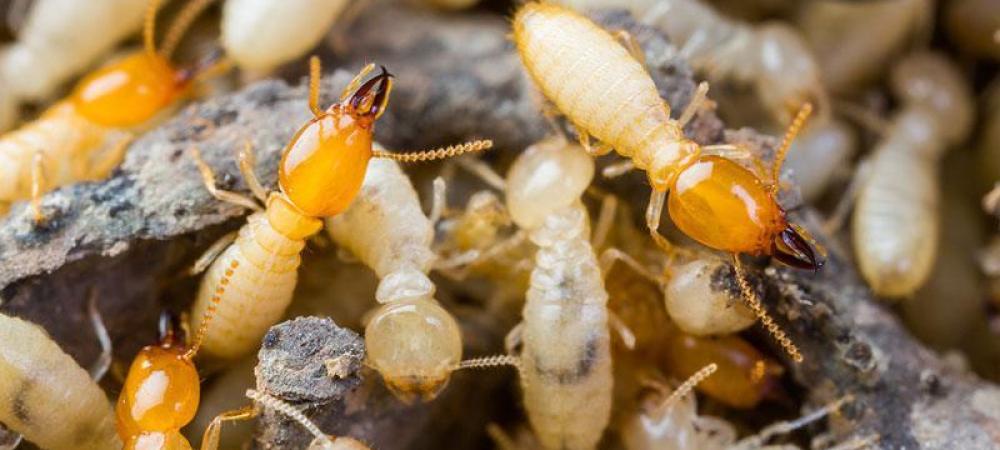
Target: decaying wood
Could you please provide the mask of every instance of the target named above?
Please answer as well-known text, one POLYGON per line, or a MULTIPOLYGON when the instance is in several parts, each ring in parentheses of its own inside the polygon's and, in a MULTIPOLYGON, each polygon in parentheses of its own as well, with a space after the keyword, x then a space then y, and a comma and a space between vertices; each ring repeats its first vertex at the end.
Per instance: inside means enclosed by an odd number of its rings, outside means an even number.
MULTIPOLYGON (((125 362, 154 338, 155 320, 163 306, 181 308, 189 302, 196 283, 177 274, 219 235, 238 226, 245 211, 214 201, 204 189, 187 151, 197 144, 226 188, 245 189, 234 163, 235 151, 248 139, 258 152, 258 172, 266 186, 274 187, 279 151, 298 125, 309 116, 304 88, 267 80, 233 95, 202 100, 134 143, 123 166, 107 181, 66 187, 45 197, 46 224, 35 229, 23 204, 0 224, 0 310, 41 323, 81 365, 94 360, 99 348, 85 315, 86 292, 96 288, 101 311, 114 340, 116 359, 125 362)), ((836 440, 880 434, 879 448, 1000 448, 1000 389, 949 365, 914 341, 887 309, 872 297, 835 244, 818 232, 816 216, 806 208, 794 215, 832 249, 828 265, 816 274, 771 266, 762 270, 769 285, 765 302, 805 355, 805 363, 788 367, 815 406, 851 393, 855 399, 830 426, 836 440)), ((436 15, 382 6, 367 13, 342 37, 348 45, 337 57, 339 71, 324 80, 324 98, 329 101, 365 61, 385 63, 399 80, 388 112, 378 125, 376 137, 391 148, 409 150, 476 137, 495 138, 499 148, 490 158, 503 162, 548 131, 537 98, 506 38, 507 22, 495 15, 436 15)), ((361 369, 359 340, 317 318, 277 325, 265 341, 257 387, 301 405, 328 431, 366 439, 381 448, 430 448, 455 443, 482 443, 482 429, 504 380, 511 381, 514 373, 500 369, 490 373, 459 373, 439 400, 424 406, 405 406, 390 398, 374 377, 361 369), (288 371, 272 370, 275 358, 317 371, 325 360, 348 354, 350 373, 343 379, 294 378, 288 371), (318 352, 279 351, 302 339, 318 352)), ((690 72, 661 35, 641 27, 619 12, 599 15, 610 26, 629 29, 646 50, 650 68, 664 97, 680 112, 695 85, 690 72)), ((711 111, 703 111, 687 130, 699 141, 743 140, 768 151, 774 140, 749 130, 729 133, 711 111)), ((261 449, 308 442, 305 431, 266 413, 258 427, 256 443, 261 449)), ((464 321, 473 355, 496 351, 511 318, 498 318, 496 322, 464 321)), ((605 184, 641 210, 649 192, 638 174, 605 184)), ((315 255, 335 254, 332 250, 315 248, 315 255)))

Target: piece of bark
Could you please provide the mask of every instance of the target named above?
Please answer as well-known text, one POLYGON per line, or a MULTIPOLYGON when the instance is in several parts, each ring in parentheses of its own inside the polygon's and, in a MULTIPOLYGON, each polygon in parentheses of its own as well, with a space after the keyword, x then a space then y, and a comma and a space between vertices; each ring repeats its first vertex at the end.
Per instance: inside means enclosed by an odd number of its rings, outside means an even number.
MULTIPOLYGON (((83 312, 87 289, 96 286, 103 314, 115 342, 117 358, 126 362, 140 346, 153 341, 156 317, 166 300, 177 308, 190 301, 195 282, 175 276, 218 236, 240 225, 244 211, 209 198, 186 150, 199 144, 208 163, 218 171, 220 187, 244 190, 233 157, 245 138, 253 143, 258 155, 258 173, 266 186, 273 188, 279 152, 296 128, 309 117, 304 90, 273 81, 257 84, 237 94, 203 101, 134 142, 124 165, 104 182, 65 187, 45 197, 44 206, 49 224, 35 229, 23 204, 0 224, 0 310, 40 323, 84 366, 95 358, 99 348, 83 312)), ((955 370, 914 341, 893 316, 871 296, 850 265, 833 248, 828 265, 817 274, 776 267, 764 269, 769 294, 764 303, 803 351, 805 363, 790 366, 794 379, 808 391, 811 404, 826 403, 846 393, 856 398, 831 425, 836 440, 880 433, 879 448, 1000 448, 1000 391, 969 374, 955 370)), ((489 158, 506 159, 547 133, 537 98, 506 38, 507 24, 503 18, 489 15, 437 15, 383 6, 364 15, 348 35, 343 68, 354 71, 370 59, 387 64, 399 78, 387 115, 380 121, 375 135, 389 147, 409 150, 475 137, 497 139, 499 151, 489 158)), ((337 409, 323 418, 325 430, 357 432, 380 444, 407 435, 412 447, 440 445, 456 436, 439 436, 438 421, 459 420, 447 430, 462 430, 481 439, 480 418, 489 402, 471 388, 447 389, 438 402, 408 410, 392 402, 377 383, 363 406, 372 412, 355 415, 356 428, 342 428, 337 409), (389 420, 375 411, 391 411, 389 420)), ((669 47, 659 34, 635 25, 625 14, 601 14, 606 24, 629 30, 646 48, 652 75, 678 115, 695 85, 685 64, 668 55, 669 47)), ((687 129, 701 143, 746 138, 768 151, 774 140, 749 131, 726 132, 710 110, 701 112, 687 129)), ((619 189, 640 214, 649 195, 640 173, 604 185, 619 189)), ((324 98, 330 102, 353 73, 341 72, 324 80, 324 98)), ((792 217, 815 231, 817 221, 807 209, 792 217)), ((303 429, 287 428, 285 438, 300 442, 307 438, 303 429)), ((480 382, 481 373, 458 373, 451 388, 464 376, 480 382)), ((279 425, 264 418, 260 430, 279 425)), ((506 324, 487 326, 490 332, 506 329, 506 324)))

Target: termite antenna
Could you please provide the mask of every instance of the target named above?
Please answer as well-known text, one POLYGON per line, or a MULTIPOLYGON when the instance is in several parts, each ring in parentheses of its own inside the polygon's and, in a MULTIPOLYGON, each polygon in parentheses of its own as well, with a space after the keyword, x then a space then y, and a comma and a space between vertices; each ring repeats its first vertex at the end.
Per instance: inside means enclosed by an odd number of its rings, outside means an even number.
POLYGON ((463 154, 477 152, 489 149, 493 147, 493 140, 480 140, 459 144, 437 149, 417 152, 395 153, 375 149, 373 152, 373 157, 384 158, 404 163, 421 162, 455 157, 463 154))
POLYGON ((162 0, 149 0, 143 24, 143 38, 144 48, 147 54, 151 57, 157 56, 157 53, 155 41, 155 25, 157 13, 161 4, 162 0))
POLYGON ((174 18, 162 43, 160 53, 163 57, 168 58, 171 56, 184 34, 189 28, 194 21, 214 0, 190 0, 174 18))
POLYGON ((782 421, 769 425, 756 434, 740 441, 735 447, 735 450, 759 448, 763 447, 764 443, 775 436, 782 435, 792 432, 808 425, 838 411, 845 404, 851 402, 854 398, 852 394, 848 394, 823 407, 813 411, 797 419, 789 421, 782 421))
POLYGON ((757 297, 756 293, 747 280, 740 261, 738 254, 734 254, 733 259, 735 276, 738 283, 744 299, 748 306, 772 336, 780 345, 789 356, 797 363, 801 363, 804 359, 798 348, 778 325, 774 321, 764 308, 761 302, 757 297))
POLYGON ((523 365, 518 357, 510 355, 494 355, 492 356, 464 360, 453 366, 453 371, 468 369, 478 369, 505 366, 513 366, 519 373, 523 373, 523 365))
POLYGON ((245 395, 252 400, 268 408, 279 412, 291 419, 297 422, 317 439, 324 443, 328 447, 332 447, 334 443, 328 436, 321 431, 315 423, 308 418, 298 409, 284 401, 268 394, 250 389, 246 391, 245 395))
POLYGON ((696 372, 680 385, 659 405, 658 410, 665 410, 671 407, 679 400, 690 393, 695 387, 710 376, 717 371, 718 367, 716 363, 710 363, 696 372))
POLYGON ((323 111, 319 106, 319 101, 321 73, 321 63, 319 58, 315 55, 310 57, 310 70, 309 93, 308 102, 309 100, 309 107, 315 117, 319 117, 323 115, 323 111))
POLYGON ((775 154, 772 169, 772 184, 771 188, 774 192, 778 190, 780 175, 780 171, 792 143, 799 132, 814 109, 811 103, 805 102, 800 108, 790 125, 784 136, 782 141, 775 154))

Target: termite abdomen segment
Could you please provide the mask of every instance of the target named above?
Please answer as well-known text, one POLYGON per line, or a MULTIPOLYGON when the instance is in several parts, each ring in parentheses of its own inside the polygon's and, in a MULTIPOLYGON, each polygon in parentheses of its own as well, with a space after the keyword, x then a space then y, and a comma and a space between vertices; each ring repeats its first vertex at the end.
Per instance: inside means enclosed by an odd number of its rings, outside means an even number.
POLYGON ((368 363, 381 374, 387 387, 399 398, 407 402, 432 400, 446 385, 451 373, 462 358, 462 350, 460 330, 453 317, 432 299, 407 299, 382 305, 375 313, 365 332, 368 363))

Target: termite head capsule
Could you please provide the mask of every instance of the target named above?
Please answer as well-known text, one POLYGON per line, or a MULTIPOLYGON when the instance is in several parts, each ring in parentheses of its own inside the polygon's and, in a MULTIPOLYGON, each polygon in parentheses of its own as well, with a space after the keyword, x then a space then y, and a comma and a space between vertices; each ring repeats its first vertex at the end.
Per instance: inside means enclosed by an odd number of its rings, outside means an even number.
POLYGON ((167 329, 158 345, 148 346, 141 350, 131 365, 116 407, 118 431, 126 445, 125 449, 156 448, 191 449, 190 445, 178 431, 194 418, 200 398, 200 380, 195 366, 186 355, 186 346, 179 342, 172 331, 167 329), (149 446, 160 442, 160 447, 149 446))
POLYGON ((383 113, 387 105, 392 85, 392 76, 382 67, 380 73, 362 84, 352 93, 345 93, 341 100, 324 111, 314 110, 315 117, 298 131, 283 152, 279 168, 279 184, 287 199, 303 214, 313 217, 331 217, 345 210, 359 191, 365 175, 368 163, 372 156, 373 124, 383 113))
POLYGON ((517 159, 511 167, 507 176, 507 207, 513 220, 519 227, 530 230, 539 227, 550 214, 578 202, 580 197, 592 181, 594 170, 594 160, 578 144, 572 144, 561 138, 548 138, 529 147, 517 159))
POLYGON ((74 105, 82 116, 95 123, 113 127, 130 127, 139 125, 151 118, 168 106, 189 86, 191 79, 187 72, 175 70, 163 55, 138 52, 90 74, 79 83, 73 93, 72 98, 74 105))
POLYGON ((365 334, 368 364, 380 373, 387 387, 399 398, 409 404, 417 400, 427 401, 434 398, 446 385, 451 373, 462 358, 461 334, 453 317, 432 299, 409 299, 389 303, 380 307, 366 327, 365 334))

